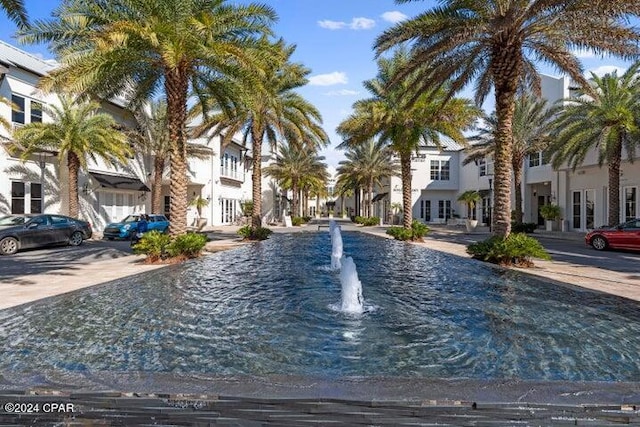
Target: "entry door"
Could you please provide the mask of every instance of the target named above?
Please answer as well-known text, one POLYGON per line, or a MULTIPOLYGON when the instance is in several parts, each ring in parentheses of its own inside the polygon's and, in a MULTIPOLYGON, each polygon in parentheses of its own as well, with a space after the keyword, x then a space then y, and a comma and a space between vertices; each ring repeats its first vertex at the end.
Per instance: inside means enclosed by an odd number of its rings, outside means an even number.
POLYGON ((538 201, 537 206, 538 204, 538 214, 537 223, 540 227, 545 225, 545 220, 542 216, 540 212, 540 208, 546 204, 546 196, 542 195, 544 196, 539 196, 537 197, 538 201))
POLYGON ((595 226, 595 190, 588 190, 572 191, 572 221, 571 225, 573 229, 582 230, 593 229, 595 226))

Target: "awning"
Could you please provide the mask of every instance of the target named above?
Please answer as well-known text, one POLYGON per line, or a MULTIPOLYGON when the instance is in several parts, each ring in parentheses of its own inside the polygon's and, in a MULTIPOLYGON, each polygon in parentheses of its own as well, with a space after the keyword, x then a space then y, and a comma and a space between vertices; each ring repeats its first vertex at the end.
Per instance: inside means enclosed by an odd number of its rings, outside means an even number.
POLYGON ((372 202, 376 202, 384 199, 388 194, 389 193, 380 193, 382 194, 377 194, 377 195, 373 197, 372 202))
POLYGON ((144 183, 137 178, 118 175, 113 175, 93 172, 89 172, 92 177, 100 184, 101 188, 109 188, 140 191, 149 192, 150 190, 144 183))

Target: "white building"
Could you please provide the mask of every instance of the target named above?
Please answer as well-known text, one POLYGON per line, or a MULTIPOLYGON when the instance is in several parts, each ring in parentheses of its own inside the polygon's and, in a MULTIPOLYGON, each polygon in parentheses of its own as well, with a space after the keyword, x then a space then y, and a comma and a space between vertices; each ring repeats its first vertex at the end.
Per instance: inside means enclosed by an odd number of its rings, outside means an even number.
MULTIPOLYGON (((237 223, 242 214, 241 205, 252 198, 251 173, 251 152, 243 146, 241 136, 237 134, 230 144, 223 147, 220 137, 199 139, 192 141, 209 148, 210 155, 205 159, 190 159, 188 166, 188 201, 201 197, 209 202, 200 214, 210 226, 237 223)), ((141 212, 151 213, 151 181, 153 158, 138 152, 128 163, 112 167, 99 161, 90 163, 88 170, 79 172, 80 217, 90 221, 96 231, 100 231, 107 223, 120 220, 130 213, 141 212)), ((22 163, 17 153, 9 153, 6 142, 10 141, 10 131, 0 128, 0 136, 5 142, 0 149, 0 214, 18 213, 67 213, 66 163, 53 152, 43 152, 22 163)), ((45 61, 0 41, 0 96, 13 102, 14 108, 0 103, 0 115, 15 128, 33 122, 51 120, 43 111, 42 105, 60 105, 56 94, 45 94, 36 88, 40 78, 55 68, 55 64, 45 61)), ((280 221, 282 212, 279 188, 268 179, 263 179, 263 218, 265 223, 280 221)), ((134 126, 133 116, 117 101, 102 103, 102 109, 113 116, 118 122, 126 126, 134 126)), ((163 210, 159 213, 170 214, 169 175, 166 171, 162 184, 163 210)), ((191 207, 188 212, 188 224, 193 225, 198 217, 197 208, 191 207)), ((263 163, 268 164, 272 159, 267 155, 263 163)))
MULTIPOLYGON (((539 207, 551 203, 559 205, 562 211, 563 219, 554 225, 556 229, 582 232, 608 224, 608 171, 606 163, 601 169, 598 165, 597 155, 594 149, 582 165, 574 171, 566 165, 555 171, 549 163, 549 159, 541 152, 530 156, 525 160, 522 184, 524 222, 532 222, 541 226, 545 223, 539 213, 539 207)), ((465 156, 463 148, 446 141, 442 152, 433 146, 422 146, 412 160, 412 213, 414 218, 427 223, 443 223, 452 219, 467 217, 466 206, 456 200, 463 191, 478 190, 483 198, 472 214, 482 223, 488 224, 493 180, 493 165, 490 159, 462 166, 465 156)), ((637 217, 640 210, 638 193, 640 185, 640 162, 630 163, 624 159, 622 164, 620 200, 622 220, 637 217)), ((402 202, 402 188, 400 177, 391 177, 390 185, 376 190, 374 214, 390 222, 390 206, 402 202)), ((542 76, 542 96, 551 103, 574 96, 576 92, 568 77, 542 76)), ((516 201, 512 191, 512 207, 516 201)))

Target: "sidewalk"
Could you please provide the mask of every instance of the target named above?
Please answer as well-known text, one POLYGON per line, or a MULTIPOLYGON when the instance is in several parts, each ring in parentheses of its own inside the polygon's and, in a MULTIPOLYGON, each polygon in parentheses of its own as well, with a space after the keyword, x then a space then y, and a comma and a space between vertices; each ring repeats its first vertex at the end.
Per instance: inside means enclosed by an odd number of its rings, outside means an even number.
MULTIPOLYGON (((0 310, 44 298, 73 291, 102 283, 164 267, 164 265, 150 265, 142 263, 143 256, 130 255, 112 259, 91 258, 67 268, 47 272, 46 274, 33 274, 16 277, 3 282, 0 287, 3 297, 0 301, 0 310)), ((613 294, 640 302, 640 266, 637 274, 624 273, 565 262, 535 260, 535 267, 527 269, 512 268, 522 273, 565 285, 583 287, 591 290, 613 294)), ((424 242, 415 244, 466 258, 471 258, 466 252, 467 242, 463 241, 464 237, 472 236, 480 240, 489 236, 488 230, 467 234, 464 227, 437 226, 432 227, 424 242)), ((234 248, 243 244, 237 234, 238 226, 224 226, 222 227, 209 227, 203 230, 210 237, 205 250, 212 252, 234 248)), ((386 233, 387 226, 375 227, 365 227, 357 226, 349 221, 339 221, 344 231, 359 231, 391 239, 386 233)), ((328 221, 318 223, 314 222, 302 227, 271 227, 274 233, 315 232, 328 221)), ((539 233, 547 237, 577 240, 584 238, 580 233, 557 233, 553 236, 539 233)))

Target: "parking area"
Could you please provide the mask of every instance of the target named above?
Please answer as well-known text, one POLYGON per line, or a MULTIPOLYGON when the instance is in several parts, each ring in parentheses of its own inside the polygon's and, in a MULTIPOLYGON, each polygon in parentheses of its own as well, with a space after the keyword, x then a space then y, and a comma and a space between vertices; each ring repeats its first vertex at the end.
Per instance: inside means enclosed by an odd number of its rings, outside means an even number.
POLYGON ((91 239, 78 246, 59 246, 22 251, 10 256, 0 256, 0 282, 14 277, 35 274, 45 274, 49 271, 62 269, 76 265, 108 260, 130 255, 132 251, 128 241, 115 241, 91 239))

